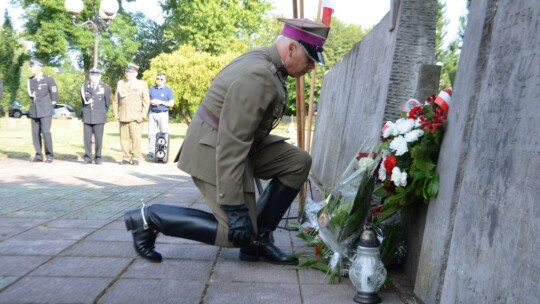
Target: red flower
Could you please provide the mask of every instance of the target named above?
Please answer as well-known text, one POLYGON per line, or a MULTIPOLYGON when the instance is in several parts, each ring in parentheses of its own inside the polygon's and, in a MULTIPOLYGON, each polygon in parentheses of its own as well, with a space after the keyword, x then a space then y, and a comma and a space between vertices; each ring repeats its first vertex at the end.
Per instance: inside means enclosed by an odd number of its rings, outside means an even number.
POLYGON ((396 166, 397 162, 397 158, 394 156, 390 155, 386 157, 384 161, 384 166, 387 173, 391 173, 393 169, 396 166))
POLYGON ((356 160, 358 161, 362 158, 368 157, 369 155, 369 154, 365 152, 361 152, 356 156, 356 160))
POLYGON ((382 209, 382 205, 378 206, 372 209, 372 213, 371 214, 372 218, 374 218, 378 216, 379 216, 380 213, 382 209))
POLYGON ((314 251, 315 251, 315 255, 319 257, 322 257, 321 251, 322 247, 322 243, 320 243, 316 245, 314 251))
POLYGON ((424 114, 423 107, 420 105, 414 107, 410 110, 407 118, 411 119, 415 119, 424 114))
POLYGON ((306 228, 305 227, 304 234, 310 234, 308 233, 312 231, 313 229, 314 231, 314 228, 310 226, 306 228))
POLYGON ((442 109, 437 107, 435 110, 434 116, 432 120, 429 120, 424 117, 420 117, 420 122, 422 126, 422 130, 432 132, 430 133, 435 133, 444 123, 446 119, 444 112, 442 109))

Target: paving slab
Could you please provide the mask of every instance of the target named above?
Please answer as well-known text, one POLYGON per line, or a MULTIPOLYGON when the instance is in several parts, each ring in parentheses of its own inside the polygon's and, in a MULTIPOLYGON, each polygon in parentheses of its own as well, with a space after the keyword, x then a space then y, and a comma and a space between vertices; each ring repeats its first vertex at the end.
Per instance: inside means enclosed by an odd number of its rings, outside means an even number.
MULTIPOLYGON (((56 160, 51 164, 35 164, 21 159, 0 159, 0 269, 0 303, 176 303, 224 304, 233 303, 351 303, 356 291, 348 279, 334 285, 327 284, 324 272, 258 262, 247 262, 238 260, 238 249, 211 246, 188 240, 161 235, 157 238, 156 247, 164 257, 163 263, 152 263, 136 256, 131 235, 126 229, 122 218, 125 211, 145 204, 164 203, 210 211, 189 176, 178 170, 174 163, 158 164, 144 162, 139 166, 119 166, 111 161, 99 166, 82 166, 80 162, 56 160)), ((287 222, 296 222, 297 204, 293 204, 287 220, 283 220, 274 235, 276 245, 284 250, 300 252, 313 250, 295 236, 296 232, 285 229, 287 222)), ((399 304, 403 303, 393 289, 380 293, 384 303, 399 304)))

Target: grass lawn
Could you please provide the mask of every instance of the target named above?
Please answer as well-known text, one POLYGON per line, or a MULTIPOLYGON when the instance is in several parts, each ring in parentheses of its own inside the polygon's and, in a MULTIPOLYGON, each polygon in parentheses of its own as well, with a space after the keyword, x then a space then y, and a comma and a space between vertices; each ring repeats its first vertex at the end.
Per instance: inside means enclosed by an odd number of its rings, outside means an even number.
MULTIPOLYGON (((32 142, 31 133, 31 125, 30 120, 24 116, 21 119, 5 117, 0 117, 0 158, 9 158, 32 159, 35 153, 32 142)), ((83 124, 81 120, 77 119, 53 119, 51 130, 53 143, 54 155, 55 159, 82 161, 84 155, 83 132, 83 124)), ((103 161, 108 162, 119 162, 122 158, 119 135, 119 126, 117 122, 108 122, 105 126, 102 155, 103 161)), ((187 124, 181 123, 169 123, 170 144, 169 161, 173 160, 183 141, 187 128, 187 124)), ((290 119, 284 117, 283 122, 271 133, 289 137, 296 137, 296 134, 287 134, 290 123, 290 119)), ((148 150, 148 128, 147 123, 144 123, 143 130, 143 136, 141 146, 143 160, 148 150)))

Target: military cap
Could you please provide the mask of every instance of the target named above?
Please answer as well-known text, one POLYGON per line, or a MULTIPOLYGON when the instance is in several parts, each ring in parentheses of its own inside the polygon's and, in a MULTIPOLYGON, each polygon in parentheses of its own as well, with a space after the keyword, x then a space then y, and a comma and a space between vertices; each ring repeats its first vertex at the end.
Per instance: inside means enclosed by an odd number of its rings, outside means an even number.
POLYGON ((322 52, 323 52, 323 47, 329 32, 330 28, 324 24, 312 21, 304 18, 300 19, 294 19, 278 18, 278 20, 284 23, 284 27, 282 31, 282 35, 298 41, 303 47, 309 57, 314 61, 322 65, 325 64, 322 52))
POLYGON ((125 71, 133 71, 137 72, 139 68, 139 66, 132 63, 129 63, 125 69, 125 71))
POLYGON ((29 64, 30 67, 36 66, 43 67, 44 65, 41 61, 35 58, 31 58, 29 64))
POLYGON ((92 68, 89 70, 89 74, 92 75, 101 75, 101 70, 96 68, 92 68))

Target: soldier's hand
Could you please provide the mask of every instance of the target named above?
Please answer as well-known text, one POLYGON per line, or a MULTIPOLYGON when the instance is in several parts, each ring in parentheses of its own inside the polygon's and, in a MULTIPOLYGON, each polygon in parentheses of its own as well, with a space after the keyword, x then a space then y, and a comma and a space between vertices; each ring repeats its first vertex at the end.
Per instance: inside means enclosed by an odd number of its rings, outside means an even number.
POLYGON ((246 205, 243 204, 237 206, 223 205, 219 206, 228 213, 228 238, 229 242, 232 242, 235 247, 245 247, 251 244, 255 239, 255 232, 253 228, 251 219, 249 215, 249 210, 246 205))

